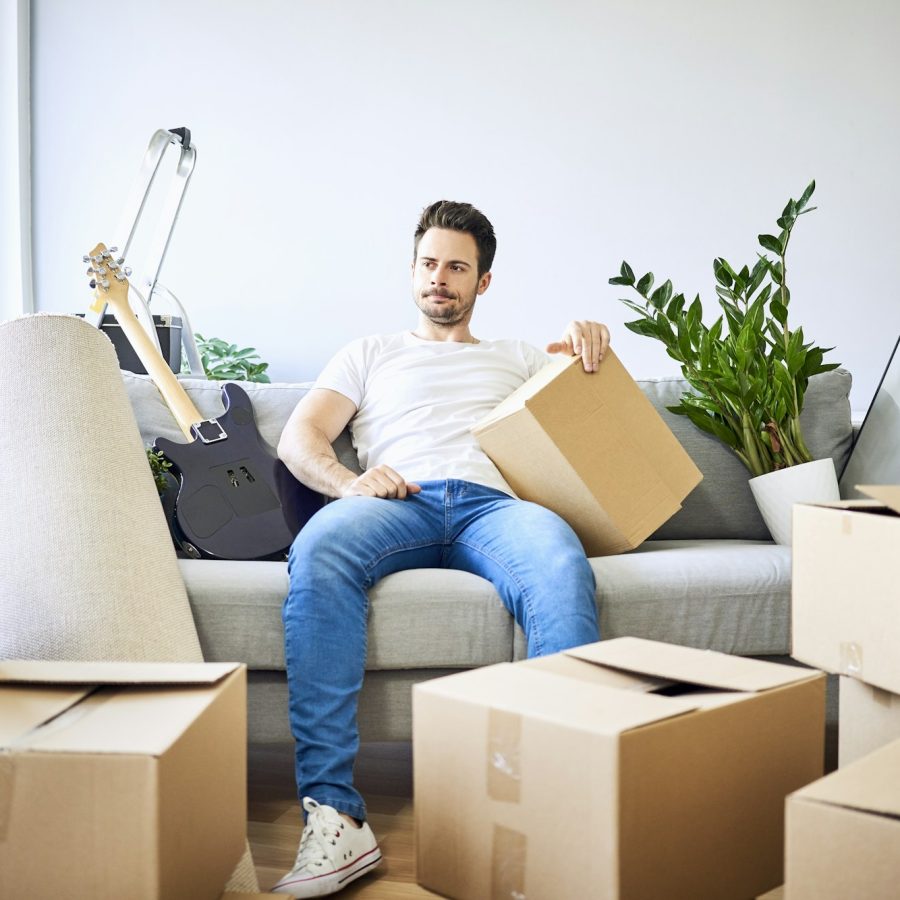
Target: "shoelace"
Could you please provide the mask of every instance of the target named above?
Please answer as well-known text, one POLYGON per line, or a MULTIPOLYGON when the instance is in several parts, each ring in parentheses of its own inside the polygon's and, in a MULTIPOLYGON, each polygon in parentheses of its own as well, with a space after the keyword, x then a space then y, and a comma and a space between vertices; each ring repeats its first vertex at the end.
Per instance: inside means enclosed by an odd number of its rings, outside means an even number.
POLYGON ((340 819, 336 820, 328 815, 316 802, 305 798, 303 802, 304 808, 308 813, 307 822, 302 835, 294 870, 305 869, 313 873, 321 868, 324 863, 333 860, 328 848, 336 845, 336 841, 345 825, 340 819))

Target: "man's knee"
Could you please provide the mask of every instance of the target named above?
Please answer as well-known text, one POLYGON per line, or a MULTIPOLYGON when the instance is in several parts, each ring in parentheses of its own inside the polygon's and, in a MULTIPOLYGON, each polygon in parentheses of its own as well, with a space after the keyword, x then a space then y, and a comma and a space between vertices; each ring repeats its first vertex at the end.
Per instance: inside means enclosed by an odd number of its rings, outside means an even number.
POLYGON ((289 570, 304 565, 310 560, 321 561, 335 555, 346 555, 363 546, 366 539, 379 527, 380 511, 377 506, 385 501, 369 497, 348 497, 338 499, 326 505, 314 515, 296 537, 291 547, 289 557, 289 570))

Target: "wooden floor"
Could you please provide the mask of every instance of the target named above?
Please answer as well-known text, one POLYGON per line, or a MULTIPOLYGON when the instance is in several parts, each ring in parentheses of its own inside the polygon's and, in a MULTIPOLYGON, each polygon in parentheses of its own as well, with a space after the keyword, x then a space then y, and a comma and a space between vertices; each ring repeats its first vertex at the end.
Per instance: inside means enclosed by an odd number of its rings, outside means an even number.
MULTIPOLYGON (((338 895, 344 900, 402 900, 406 898, 434 898, 439 896, 415 884, 415 862, 413 842, 412 767, 411 745, 406 743, 362 744, 356 767, 356 784, 366 799, 370 822, 384 856, 381 866, 373 873, 363 877, 338 895)), ((279 745, 251 745, 249 753, 248 797, 249 839, 262 891, 268 890, 293 864, 301 831, 300 810, 293 778, 293 746, 279 745)), ((782 900, 782 888, 776 888, 759 900, 782 900)))

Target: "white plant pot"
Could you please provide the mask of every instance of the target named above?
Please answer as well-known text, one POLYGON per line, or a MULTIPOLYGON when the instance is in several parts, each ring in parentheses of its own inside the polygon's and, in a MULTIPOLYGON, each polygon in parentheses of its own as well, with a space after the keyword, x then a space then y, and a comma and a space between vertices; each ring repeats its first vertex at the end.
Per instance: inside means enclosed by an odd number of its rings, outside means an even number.
POLYGON ((792 542, 792 512, 794 503, 821 503, 840 500, 837 478, 832 458, 827 458, 793 466, 751 478, 749 484, 762 516, 776 543, 790 546, 792 542))

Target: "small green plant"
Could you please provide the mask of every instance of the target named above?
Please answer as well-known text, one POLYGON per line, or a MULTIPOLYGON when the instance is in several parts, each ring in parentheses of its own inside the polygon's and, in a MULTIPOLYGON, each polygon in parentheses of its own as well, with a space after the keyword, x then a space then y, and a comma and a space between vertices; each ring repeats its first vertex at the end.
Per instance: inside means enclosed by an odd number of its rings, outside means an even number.
POLYGON ((156 451, 151 447, 147 447, 146 452, 151 471, 156 485, 157 491, 161 497, 168 487, 166 475, 171 468, 171 462, 163 455, 161 451, 156 451))
POLYGON ((261 360, 255 348, 239 349, 236 344, 230 344, 218 338, 206 338, 197 332, 196 338, 203 368, 207 376, 211 379, 221 381, 244 381, 269 383, 270 379, 266 372, 269 364, 261 360))
POLYGON ((777 221, 781 233, 758 235, 759 245, 776 256, 774 260, 761 253, 752 268, 745 266, 737 271, 721 256, 712 263, 721 315, 709 328, 702 321, 703 310, 699 295, 688 305, 683 294, 676 294, 669 279, 654 290, 654 275, 650 271, 636 281, 632 267, 623 261, 619 275, 609 279, 611 284, 633 287, 641 300, 621 300, 641 318, 625 324, 630 331, 662 341, 669 356, 681 364, 681 372, 692 388, 671 411, 686 416, 698 427, 727 444, 754 476, 811 460, 799 422, 809 378, 840 365, 823 363, 824 354, 833 348, 822 349, 804 341, 803 328, 790 329, 788 322, 790 292, 787 283, 787 250, 797 218, 815 209, 807 206, 816 186, 813 180, 798 200, 790 199, 777 221))

